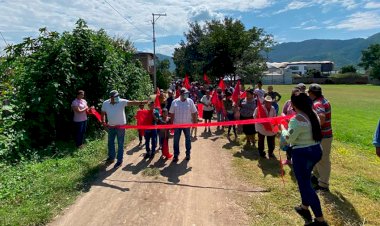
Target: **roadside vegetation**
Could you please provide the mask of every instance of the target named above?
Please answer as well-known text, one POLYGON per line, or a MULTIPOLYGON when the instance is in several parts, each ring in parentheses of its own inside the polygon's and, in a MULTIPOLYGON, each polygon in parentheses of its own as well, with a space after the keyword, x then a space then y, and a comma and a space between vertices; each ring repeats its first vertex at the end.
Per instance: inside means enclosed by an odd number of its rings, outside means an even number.
MULTIPOLYGON (((47 223, 64 208, 73 202, 78 194, 89 188, 89 184, 101 167, 105 166, 102 162, 106 157, 106 142, 104 138, 105 132, 102 126, 93 117, 89 117, 86 137, 87 143, 83 149, 76 149, 73 140, 71 101, 75 100, 77 90, 81 89, 86 92, 85 98, 90 106, 94 106, 99 112, 102 102, 107 98, 110 90, 117 89, 121 96, 131 99, 147 99, 153 90, 149 75, 142 67, 140 62, 134 58, 135 50, 132 44, 127 40, 109 37, 104 30, 94 31, 89 29, 85 21, 79 19, 73 31, 60 34, 41 27, 39 36, 35 38, 28 37, 21 43, 6 47, 6 56, 0 59, 0 171, 0 225, 41 225, 47 223)), ((126 108, 127 120, 133 122, 135 108, 126 108)), ((127 131, 127 141, 136 136, 135 131, 127 131)))

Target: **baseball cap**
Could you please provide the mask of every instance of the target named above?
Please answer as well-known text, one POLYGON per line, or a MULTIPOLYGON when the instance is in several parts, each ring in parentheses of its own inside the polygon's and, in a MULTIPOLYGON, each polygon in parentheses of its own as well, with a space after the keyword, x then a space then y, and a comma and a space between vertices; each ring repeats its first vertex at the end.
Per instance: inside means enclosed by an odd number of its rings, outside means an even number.
POLYGON ((181 87, 180 94, 185 94, 190 92, 185 88, 183 87, 182 89, 181 87))
POLYGON ((296 85, 295 88, 298 88, 301 92, 305 92, 306 88, 306 85, 304 83, 300 83, 296 85))
POLYGON ((319 84, 313 83, 314 84, 310 84, 309 89, 306 91, 310 92, 308 91, 315 92, 321 92, 322 90, 321 86, 319 84))
POLYGON ((109 96, 111 97, 115 97, 119 96, 119 94, 117 90, 112 90, 111 92, 110 90, 109 96))

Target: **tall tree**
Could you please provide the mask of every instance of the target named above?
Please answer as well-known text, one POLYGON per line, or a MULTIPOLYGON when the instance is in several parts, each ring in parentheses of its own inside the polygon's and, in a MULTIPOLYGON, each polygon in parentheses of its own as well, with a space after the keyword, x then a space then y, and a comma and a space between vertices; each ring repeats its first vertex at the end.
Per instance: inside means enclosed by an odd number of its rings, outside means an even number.
POLYGON ((370 76, 374 78, 380 79, 380 44, 374 44, 370 46, 369 45, 368 49, 362 51, 362 56, 361 63, 358 65, 364 67, 364 69, 369 71, 370 76))
POLYGON ((185 34, 186 42, 181 40, 180 47, 175 49, 174 56, 174 61, 177 67, 176 74, 181 78, 186 72, 195 79, 201 79, 205 72, 212 78, 217 78, 226 75, 234 75, 237 73, 241 76, 251 77, 260 74, 265 68, 265 59, 262 55, 263 52, 269 50, 273 43, 271 36, 265 33, 264 30, 254 27, 247 30, 241 21, 230 18, 226 18, 223 20, 215 20, 207 21, 202 27, 198 22, 190 23, 190 30, 185 34))

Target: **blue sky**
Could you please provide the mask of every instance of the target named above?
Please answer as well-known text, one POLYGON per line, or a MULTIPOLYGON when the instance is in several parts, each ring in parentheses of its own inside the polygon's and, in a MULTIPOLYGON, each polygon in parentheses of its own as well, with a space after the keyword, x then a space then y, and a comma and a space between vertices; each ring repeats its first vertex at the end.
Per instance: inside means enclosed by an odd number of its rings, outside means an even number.
POLYGON ((188 22, 212 19, 221 19, 227 16, 242 20, 247 29, 253 26, 262 28, 268 33, 274 36, 275 41, 282 42, 302 41, 308 39, 347 39, 360 37, 365 38, 380 31, 380 0, 325 0, 293 1, 281 0, 277 1, 271 0, 189 0, 185 1, 161 0, 51 0, 0 0, 0 30, 5 40, 0 36, 0 46, 2 50, 5 45, 19 42, 25 37, 38 35, 38 28, 46 27, 50 30, 61 32, 73 29, 75 22, 78 18, 83 18, 91 28, 96 29, 104 28, 111 36, 118 36, 130 39, 139 51, 152 51, 152 13, 167 13, 166 17, 158 18, 156 29, 157 43, 156 51, 170 56, 188 28, 188 22))

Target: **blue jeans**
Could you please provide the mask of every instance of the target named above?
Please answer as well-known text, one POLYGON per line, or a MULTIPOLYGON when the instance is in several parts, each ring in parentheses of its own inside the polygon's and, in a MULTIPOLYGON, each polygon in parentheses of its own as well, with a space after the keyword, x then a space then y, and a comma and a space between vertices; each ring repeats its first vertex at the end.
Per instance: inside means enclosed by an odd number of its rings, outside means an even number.
POLYGON ((174 153, 174 157, 178 157, 179 153, 179 144, 181 133, 183 130, 185 137, 186 155, 190 155, 191 147, 191 143, 190 128, 176 128, 174 132, 173 145, 174 153))
POLYGON ((156 149, 157 141, 157 130, 155 129, 153 130, 145 130, 144 134, 145 142, 146 152, 149 154, 154 154, 156 149), (150 140, 151 142, 151 150, 150 147, 150 140))
POLYGON ((279 107, 278 103, 276 102, 272 102, 272 106, 275 108, 276 116, 278 115, 279 107))
POLYGON ((115 138, 117 137, 118 146, 117 161, 121 163, 123 160, 124 147, 125 129, 113 128, 109 128, 108 133, 108 155, 109 159, 115 159, 115 138))
POLYGON ((306 206, 310 206, 316 218, 317 217, 323 217, 321 208, 320 201, 315 191, 312 187, 311 182, 311 173, 314 165, 320 161, 322 156, 322 150, 320 144, 316 144, 308 147, 302 148, 292 148, 292 157, 294 173, 298 183, 300 194, 301 194, 302 204, 306 206))
POLYGON ((217 118, 217 122, 223 122, 224 120, 224 116, 223 111, 216 111, 217 118))
POLYGON ((84 142, 84 135, 86 131, 87 124, 87 120, 79 122, 74 122, 75 124, 75 133, 76 131, 75 138, 76 146, 78 147, 82 145, 84 142))

